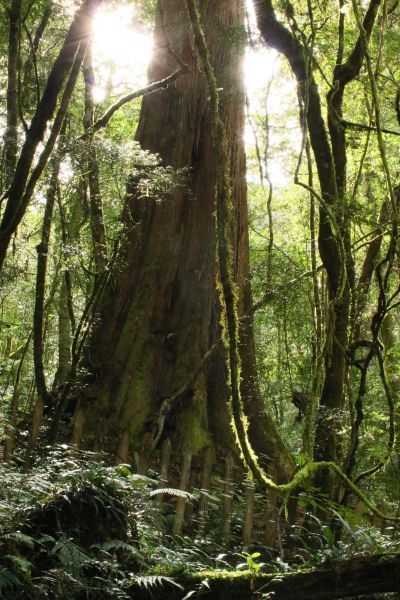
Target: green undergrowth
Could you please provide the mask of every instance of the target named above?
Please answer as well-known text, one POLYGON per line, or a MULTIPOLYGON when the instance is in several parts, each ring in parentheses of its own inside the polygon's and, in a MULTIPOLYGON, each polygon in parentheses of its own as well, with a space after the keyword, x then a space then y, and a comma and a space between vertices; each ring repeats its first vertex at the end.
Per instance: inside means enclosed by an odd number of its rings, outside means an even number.
MULTIPOLYGON (((17 467, 3 466, 0 470, 0 598, 6 600, 79 600, 140 598, 153 591, 166 588, 166 597, 194 597, 202 593, 206 580, 226 578, 237 581, 269 574, 279 575, 317 567, 327 561, 351 557, 355 554, 370 554, 380 552, 395 552, 399 546, 397 533, 392 529, 382 532, 364 525, 349 524, 343 518, 341 542, 335 542, 331 530, 314 517, 313 526, 295 547, 280 553, 264 547, 243 549, 234 536, 228 549, 222 547, 216 519, 219 497, 210 495, 210 502, 215 504, 215 514, 211 509, 206 537, 195 536, 195 523, 183 538, 173 538, 170 534, 175 498, 185 493, 172 489, 166 489, 166 502, 160 504, 153 492, 158 486, 157 474, 152 478, 137 476, 126 466, 109 467, 98 455, 77 452, 63 446, 52 451, 30 473, 23 473, 17 467), (179 586, 186 581, 194 581, 193 593, 183 592, 179 586)), ((195 511, 198 495, 197 491, 186 496, 195 511)))

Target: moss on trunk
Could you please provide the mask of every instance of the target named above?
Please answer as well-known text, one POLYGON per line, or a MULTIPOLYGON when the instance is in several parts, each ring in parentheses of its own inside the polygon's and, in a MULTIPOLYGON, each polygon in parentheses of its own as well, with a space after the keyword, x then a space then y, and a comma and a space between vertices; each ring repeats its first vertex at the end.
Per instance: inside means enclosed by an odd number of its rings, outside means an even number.
MULTIPOLYGON (((177 68, 177 61, 165 42, 165 31, 175 51, 187 65, 187 71, 166 89, 159 90, 144 98, 136 137, 143 148, 159 155, 166 166, 189 169, 191 176, 187 189, 180 187, 167 196, 141 198, 133 177, 128 187, 123 219, 127 235, 119 256, 119 271, 113 274, 101 300, 84 365, 90 376, 79 406, 86 416, 82 440, 90 447, 96 438, 100 447, 116 453, 125 462, 140 447, 142 436, 153 429, 164 401, 186 385, 210 349, 221 337, 221 305, 216 283, 217 273, 215 220, 215 190, 219 167, 212 132, 212 116, 207 85, 198 63, 185 4, 178 0, 165 0, 157 11, 154 52, 149 71, 149 81, 164 79, 177 68)), ((202 4, 206 37, 221 96, 221 118, 226 134, 233 205, 231 232, 234 251, 233 277, 238 288, 238 307, 240 316, 251 311, 251 296, 249 288, 248 226, 243 135, 244 121, 244 93, 242 72, 243 46, 243 4, 237 0, 222 0, 215 11, 214 1, 208 0, 202 4)), ((228 395, 226 357, 222 345, 211 356, 198 376, 172 406, 165 419, 164 432, 177 448, 190 446, 193 453, 199 453, 213 441, 223 453, 234 446, 227 406, 228 395)), ((258 390, 251 321, 243 319, 241 350, 243 357, 243 394, 257 453, 263 453, 278 464, 283 480, 294 471, 294 466, 272 422, 264 413, 264 406, 258 390)))

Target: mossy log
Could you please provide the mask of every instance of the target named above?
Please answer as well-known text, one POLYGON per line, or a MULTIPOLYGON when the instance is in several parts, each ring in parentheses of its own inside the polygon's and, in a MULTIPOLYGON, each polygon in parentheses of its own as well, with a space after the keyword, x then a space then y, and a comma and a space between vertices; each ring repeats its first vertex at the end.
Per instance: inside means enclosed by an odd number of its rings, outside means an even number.
POLYGON ((210 571, 190 575, 186 574, 175 577, 175 581, 183 587, 184 591, 168 584, 150 592, 143 589, 138 589, 134 599, 143 600, 151 597, 155 600, 177 600, 192 590, 201 592, 201 598, 212 600, 243 600, 263 597, 275 600, 330 600, 355 597, 370 598, 374 593, 396 592, 400 590, 400 554, 394 555, 379 555, 371 557, 361 557, 339 562, 331 562, 321 569, 277 574, 256 574, 249 572, 220 572, 210 571))

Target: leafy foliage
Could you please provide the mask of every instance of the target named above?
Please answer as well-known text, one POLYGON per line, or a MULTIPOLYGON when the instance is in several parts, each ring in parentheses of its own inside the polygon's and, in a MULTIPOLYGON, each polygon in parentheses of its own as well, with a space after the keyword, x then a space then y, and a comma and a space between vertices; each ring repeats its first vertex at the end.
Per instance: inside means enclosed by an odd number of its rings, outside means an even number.
MULTIPOLYGON (((52 451, 46 459, 27 476, 15 469, 3 468, 0 472, 2 494, 0 544, 0 596, 6 600, 51 598, 55 600, 76 599, 135 598, 135 589, 141 588, 147 590, 177 586, 175 578, 186 571, 224 571, 247 570, 255 575, 261 572, 282 573, 298 566, 318 566, 332 559, 341 559, 358 554, 386 553, 399 548, 398 532, 390 526, 383 532, 362 522, 350 524, 334 507, 331 511, 342 527, 342 538, 336 542, 333 530, 310 513, 311 525, 301 534, 301 527, 297 526, 295 535, 301 535, 301 545, 284 557, 263 548, 247 551, 238 548, 223 552, 217 538, 193 539, 189 536, 174 538, 168 534, 168 507, 155 502, 157 480, 132 474, 128 466, 107 467, 99 456, 63 446, 52 451), (70 515, 77 497, 80 503, 80 514, 70 515), (56 509, 57 520, 49 518, 56 509), (91 511, 85 512, 85 502, 91 511)), ((159 488, 162 493, 174 498, 181 497, 180 491, 169 488, 159 488)), ((214 496, 217 509, 220 498, 214 496)))
MULTIPOLYGON (((35 384, 33 338, 38 246, 46 201, 52 178, 51 163, 43 172, 1 272, 0 323, 0 416, 6 466, 0 470, 0 595, 4 600, 54 598, 133 598, 135 586, 149 590, 174 583, 173 574, 188 570, 221 569, 284 572, 297 565, 312 566, 354 555, 396 551, 400 542, 397 527, 363 516, 363 507, 354 507, 358 513, 325 499, 322 507, 315 492, 301 499, 297 525, 280 535, 279 550, 267 547, 257 531, 252 548, 241 548, 244 496, 239 484, 233 484, 229 540, 221 541, 221 510, 224 492, 220 480, 213 481, 214 492, 197 489, 181 491, 132 474, 129 466, 107 467, 108 457, 80 453, 62 446, 50 451, 47 445, 57 410, 61 409, 58 440, 70 439, 71 418, 87 373, 80 369, 80 354, 96 323, 96 298, 105 280, 112 280, 127 266, 117 252, 127 231, 121 227, 121 212, 132 191, 149 204, 168 203, 174 193, 184 192, 190 206, 190 169, 174 169, 133 141, 138 121, 140 99, 118 112, 107 128, 91 139, 83 134, 82 117, 85 110, 84 80, 79 78, 65 119, 64 152, 58 177, 44 292, 43 367, 50 398, 44 407, 39 439, 32 440, 32 423, 40 403, 35 384), (104 221, 106 266, 102 273, 96 272, 89 162, 94 156, 99 184, 99 203, 104 221), (194 514, 183 538, 170 536, 175 501, 184 499, 194 514), (197 534, 199 501, 207 496, 207 530, 197 534), (71 398, 64 398, 72 371, 78 377, 71 398), (158 495, 167 496, 163 504, 156 502, 158 495)), ((249 92, 248 122, 256 138, 248 142, 247 176, 249 192, 251 282, 254 293, 256 345, 261 390, 266 406, 300 467, 309 460, 304 445, 306 405, 299 408, 293 401, 296 391, 318 402, 323 375, 317 366, 337 340, 329 340, 331 299, 325 270, 321 268, 316 239, 320 207, 316 165, 306 155, 307 137, 298 110, 297 90, 288 66, 273 54, 263 55, 263 67, 274 63, 266 83, 249 92), (296 184, 308 181, 311 191, 296 184)), ((378 99, 371 94, 371 78, 365 65, 347 88, 343 107, 346 165, 346 184, 338 217, 343 216, 351 278, 351 303, 348 325, 349 347, 341 349, 346 359, 346 379, 342 409, 330 421, 340 448, 338 460, 345 458, 358 417, 362 422, 357 437, 356 474, 381 464, 378 475, 361 481, 367 494, 391 515, 398 515, 398 486, 400 470, 397 441, 388 444, 388 429, 398 432, 399 369, 398 245, 384 280, 380 274, 394 235, 388 220, 379 216, 389 196, 390 179, 398 197, 399 70, 398 66, 399 8, 396 2, 381 12, 370 40, 368 56, 374 63, 378 99), (357 285, 368 251, 381 236, 381 245, 366 294, 357 285), (388 310, 373 342, 376 353, 368 365, 365 388, 359 386, 379 305, 388 310), (379 125, 386 129, 384 148, 391 177, 385 172, 377 136, 379 125), (351 342, 364 342, 352 352, 351 342)), ((17 146, 19 150, 78 0, 56 2, 23 0, 19 37, 17 146), (40 30, 47 8, 51 17, 40 30)), ((334 47, 339 46, 337 21, 345 14, 343 46, 347 54, 360 33, 349 3, 298 3, 275 2, 279 19, 306 48, 326 112, 332 115, 329 97, 336 67, 334 47)), ((139 80, 94 57, 95 78, 103 86, 104 98, 94 103, 94 118, 99 117, 123 88, 139 87, 139 80)), ((0 6, 0 82, 6 91, 9 1, 0 6)), ((135 0, 133 10, 135 26, 145 33, 151 31, 157 0, 135 0)), ((219 32, 224 51, 246 44, 246 33, 240 23, 219 32)), ((175 334, 164 332, 157 316, 153 328, 175 352, 175 334)), ((0 130, 6 129, 7 93, 0 95, 0 130)), ((264 52, 256 31, 251 31, 253 53, 264 52)), ((265 498, 256 496, 256 526, 265 498)), ((108 0, 107 9, 133 4, 108 0)), ((7 200, 2 187, 0 209, 7 200)), ((128 226, 137 226, 133 214, 128 226)))
POLYGON ((80 598, 83 590, 86 598, 131 598, 129 590, 134 584, 151 586, 163 582, 161 575, 147 580, 145 576, 135 577, 145 565, 145 558, 138 546, 137 521, 148 496, 149 479, 133 475, 124 467, 109 468, 102 464, 98 456, 78 453, 63 447, 52 452, 47 460, 27 476, 7 468, 1 472, 2 490, 6 490, 7 502, 3 496, 0 545, 2 549, 0 593, 3 598, 66 598, 80 598))

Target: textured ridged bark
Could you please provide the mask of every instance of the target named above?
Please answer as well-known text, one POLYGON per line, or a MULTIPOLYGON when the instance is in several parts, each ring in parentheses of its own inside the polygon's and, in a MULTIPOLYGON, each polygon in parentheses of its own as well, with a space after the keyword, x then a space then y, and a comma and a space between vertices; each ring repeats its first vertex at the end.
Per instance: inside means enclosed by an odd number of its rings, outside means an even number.
MULTIPOLYGON (((127 234, 120 261, 120 271, 113 279, 101 302, 98 319, 88 352, 92 375, 79 406, 87 421, 83 435, 87 443, 116 451, 118 440, 124 439, 124 452, 128 453, 139 446, 144 431, 151 430, 163 400, 184 386, 211 347, 221 336, 221 313, 217 277, 214 205, 218 168, 212 136, 212 126, 207 84, 200 70, 190 31, 190 22, 182 4, 176 0, 163 1, 166 30, 174 49, 188 66, 188 71, 166 90, 161 90, 144 99, 137 136, 142 147, 160 155, 164 163, 177 168, 189 167, 191 171, 189 189, 177 191, 165 198, 139 198, 133 180, 130 186, 123 217, 127 234)), ((242 25, 242 4, 234 0, 223 0, 216 11, 212 1, 203 2, 204 26, 216 76, 221 92, 221 116, 226 131, 233 197, 232 244, 235 250, 233 273, 239 292, 238 307, 240 316, 251 312, 251 297, 248 280, 249 275, 245 161, 242 135, 244 97, 241 67, 243 47, 238 31, 242 25)), ((205 368, 167 416, 164 433, 196 453, 213 444, 220 448, 234 447, 227 408, 228 388, 224 353, 221 347, 212 353, 205 368)), ((292 471, 293 465, 279 435, 266 415, 258 390, 251 319, 242 319, 241 348, 243 380, 242 391, 245 407, 250 419, 250 435, 257 453, 263 455, 265 465, 277 461, 282 480, 292 471)), ((166 77, 176 69, 176 59, 167 51, 160 16, 158 12, 154 55, 150 68, 150 80, 156 81, 166 77)))
POLYGON ((54 378, 53 389, 63 386, 67 380, 70 372, 71 364, 71 337, 72 332, 71 323, 68 307, 68 292, 65 272, 63 272, 60 287, 58 305, 58 367, 54 378))
POLYGON ((93 66, 93 57, 92 44, 89 44, 84 63, 83 71, 85 84, 85 112, 83 121, 88 143, 87 154, 87 176, 89 192, 90 206, 90 222, 92 235, 93 251, 95 270, 97 278, 105 269, 107 262, 107 253, 106 234, 104 222, 99 171, 96 147, 93 141, 93 136, 90 132, 94 118, 94 106, 93 91, 95 83, 95 76, 93 66))

